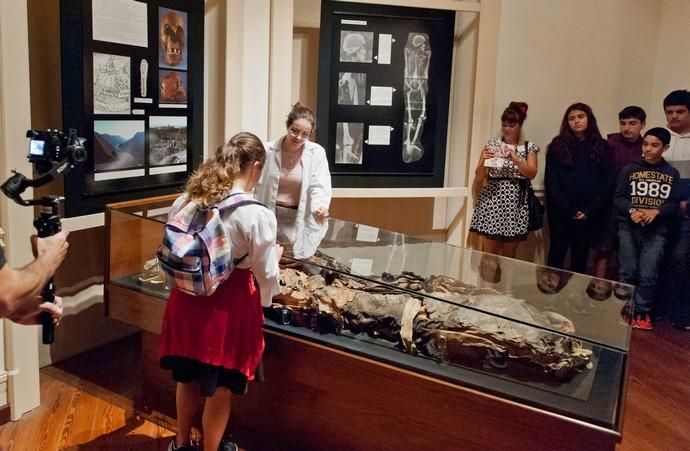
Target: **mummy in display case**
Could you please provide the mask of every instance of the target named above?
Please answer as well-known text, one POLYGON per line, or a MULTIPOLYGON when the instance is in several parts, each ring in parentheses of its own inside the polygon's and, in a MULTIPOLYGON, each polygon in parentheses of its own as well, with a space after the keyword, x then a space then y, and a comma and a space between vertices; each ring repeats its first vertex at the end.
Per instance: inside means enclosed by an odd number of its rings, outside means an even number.
POLYGON ((383 274, 386 286, 354 278, 327 269, 315 274, 300 264, 282 268, 281 294, 275 297, 273 306, 267 310, 266 316, 280 324, 306 327, 321 333, 348 334, 362 334, 392 343, 403 352, 425 356, 442 363, 472 367, 493 372, 507 373, 514 377, 551 383, 567 382, 577 374, 591 368, 592 351, 583 347, 579 340, 555 332, 574 333, 573 322, 556 312, 541 312, 527 302, 491 289, 474 287, 445 276, 432 276, 426 279, 406 272, 399 275, 383 274), (422 296, 399 290, 395 286, 405 290, 418 291, 422 296))

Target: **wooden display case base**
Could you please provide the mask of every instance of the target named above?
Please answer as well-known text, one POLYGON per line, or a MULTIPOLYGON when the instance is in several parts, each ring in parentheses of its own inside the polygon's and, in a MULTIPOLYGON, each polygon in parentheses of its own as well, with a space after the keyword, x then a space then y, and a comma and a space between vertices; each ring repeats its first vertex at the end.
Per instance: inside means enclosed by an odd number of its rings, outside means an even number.
MULTIPOLYGON (((246 449, 353 450, 447 450, 514 450, 539 449, 578 450, 614 450, 620 436, 609 430, 389 365, 266 329, 266 350, 264 354, 266 381, 250 385, 249 394, 234 398, 230 428, 237 441, 246 449)), ((110 316, 153 333, 159 333, 165 304, 162 300, 110 284, 108 288, 110 316)), ((149 371, 163 372, 155 365, 146 365, 149 371)))

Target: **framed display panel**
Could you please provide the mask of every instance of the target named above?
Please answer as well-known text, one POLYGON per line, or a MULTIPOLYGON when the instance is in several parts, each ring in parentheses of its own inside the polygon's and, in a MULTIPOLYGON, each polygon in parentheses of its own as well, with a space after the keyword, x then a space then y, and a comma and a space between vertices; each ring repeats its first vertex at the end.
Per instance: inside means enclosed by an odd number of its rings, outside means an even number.
POLYGON ((204 1, 197 0, 61 0, 61 37, 63 128, 77 130, 79 136, 85 137, 88 160, 65 176, 65 212, 67 217, 102 212, 106 203, 177 192, 203 157, 203 71, 204 1))
POLYGON ((326 149, 334 187, 443 187, 444 179, 455 12, 451 11, 330 1, 323 1, 322 6, 319 63, 317 141, 326 149))

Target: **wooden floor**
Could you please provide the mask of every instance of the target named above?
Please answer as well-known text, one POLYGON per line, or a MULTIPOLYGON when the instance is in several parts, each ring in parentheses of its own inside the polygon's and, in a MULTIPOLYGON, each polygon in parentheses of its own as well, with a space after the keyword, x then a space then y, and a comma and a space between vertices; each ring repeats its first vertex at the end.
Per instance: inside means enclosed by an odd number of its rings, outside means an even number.
POLYGON ((167 423, 164 418, 157 418, 155 422, 147 420, 142 414, 134 410, 131 401, 94 385, 76 376, 51 368, 47 368, 41 371, 41 406, 27 414, 19 422, 12 422, 0 427, 0 447, 1 451, 76 450, 166 450, 175 426, 167 423))
MULTIPOLYGON (((41 370, 41 406, 18 421, 0 427, 0 451, 21 450, 165 450, 175 430, 173 395, 161 397, 159 388, 167 382, 145 380, 140 369, 146 364, 140 353, 151 341, 138 335, 41 370)), ((617 451, 690 450, 690 334, 677 331, 661 322, 652 332, 633 331, 629 381, 622 442, 617 451)))

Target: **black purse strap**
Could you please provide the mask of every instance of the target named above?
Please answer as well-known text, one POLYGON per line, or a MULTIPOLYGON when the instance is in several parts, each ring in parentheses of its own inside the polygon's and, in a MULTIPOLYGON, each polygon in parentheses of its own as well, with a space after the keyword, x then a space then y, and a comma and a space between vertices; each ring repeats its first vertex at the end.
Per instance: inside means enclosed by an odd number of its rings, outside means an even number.
MULTIPOLYGON (((526 140, 524 146, 525 144, 525 159, 526 163, 528 162, 529 146, 529 141, 526 140)), ((526 178, 528 182, 529 182, 529 179, 526 178)))
MULTIPOLYGON (((520 180, 520 197, 521 201, 525 200, 530 191, 532 191, 531 182, 529 178, 522 176, 525 178, 520 180)), ((524 146, 525 144, 525 150, 526 152, 525 157, 527 162, 529 150, 528 152, 529 146, 529 141, 525 141, 524 146)))

